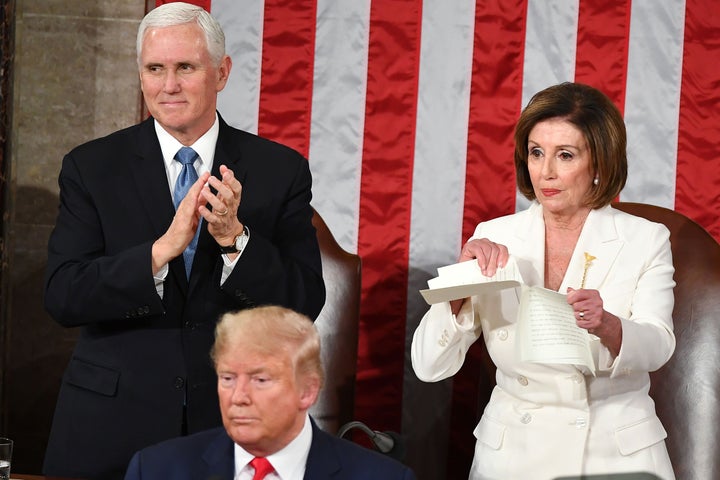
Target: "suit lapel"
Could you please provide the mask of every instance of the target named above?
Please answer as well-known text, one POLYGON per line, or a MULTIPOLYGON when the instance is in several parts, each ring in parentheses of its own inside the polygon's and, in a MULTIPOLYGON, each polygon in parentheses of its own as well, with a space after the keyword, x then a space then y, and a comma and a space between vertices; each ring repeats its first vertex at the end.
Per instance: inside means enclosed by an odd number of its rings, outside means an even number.
POLYGON ((518 216, 515 231, 515 240, 514 245, 508 247, 510 252, 514 252, 518 263, 518 267, 524 282, 529 285, 544 285, 545 229, 541 206, 537 203, 533 203, 523 214, 518 216))
POLYGON ((243 154, 245 151, 243 138, 251 134, 233 128, 228 125, 218 113, 219 125, 219 131, 212 171, 212 175, 221 179, 219 169, 220 165, 225 165, 234 172, 235 178, 239 180, 241 184, 244 184, 247 173, 247 162, 243 162, 243 154))
POLYGON ((585 288, 597 289, 602 285, 623 245, 619 237, 615 223, 613 212, 610 206, 591 211, 584 225, 564 279, 559 291, 564 294, 569 286, 576 289, 581 287, 583 277, 585 273, 585 288), (585 252, 596 258, 588 262, 586 274, 585 269, 586 264, 585 252))
MULTIPOLYGON (((613 212, 610 205, 590 212, 584 225, 561 285, 558 291, 565 294, 567 287, 580 288, 585 267, 585 251, 596 258, 589 263, 586 277, 585 288, 596 289, 602 285, 622 247, 623 243, 619 238, 613 212)), ((524 281, 530 285, 544 285, 545 229, 541 206, 534 202, 527 211, 527 215, 520 218, 515 233, 515 244, 510 250, 518 253, 517 257, 523 257, 528 260, 519 262, 518 266, 524 281), (528 239, 541 239, 541 241, 528 241, 528 239)))
MULTIPOLYGON (((132 180, 136 185, 142 203, 146 209, 145 213, 152 223, 156 237, 163 235, 170 226, 175 213, 161 150, 155 131, 153 118, 148 118, 139 125, 131 157, 130 168, 132 180)), ((179 285, 184 289, 187 283, 182 257, 180 256, 169 263, 170 274, 174 275, 179 285)))
MULTIPOLYGON (((221 180, 220 165, 224 165, 233 170, 236 176, 242 183, 244 179, 244 171, 240 171, 240 147, 235 142, 235 138, 238 131, 229 126, 218 114, 219 122, 219 129, 211 175, 221 180)), ((217 260, 218 251, 215 247, 215 241, 208 231, 207 224, 203 219, 200 235, 198 239, 198 245, 193 263, 193 268, 190 279, 191 290, 197 283, 206 281, 207 277, 195 275, 195 272, 212 272, 217 260)))
POLYGON ((137 191, 146 210, 146 214, 153 225, 157 236, 162 235, 168 228, 174 215, 174 209, 168 185, 167 176, 162 158, 162 153, 154 130, 153 119, 149 118, 140 124, 135 140, 135 144, 131 146, 133 152, 130 164, 130 174, 137 187, 137 191))
POLYGON ((207 469, 206 473, 203 477, 204 480, 217 480, 230 479, 234 478, 235 471, 234 452, 234 443, 227 434, 223 427, 219 427, 217 435, 214 440, 209 443, 203 453, 202 458, 207 465, 207 469))
POLYGON ((306 480, 320 480, 336 478, 341 478, 341 466, 330 440, 330 434, 319 429, 311 417, 312 429, 312 441, 308 456, 304 478, 306 480))

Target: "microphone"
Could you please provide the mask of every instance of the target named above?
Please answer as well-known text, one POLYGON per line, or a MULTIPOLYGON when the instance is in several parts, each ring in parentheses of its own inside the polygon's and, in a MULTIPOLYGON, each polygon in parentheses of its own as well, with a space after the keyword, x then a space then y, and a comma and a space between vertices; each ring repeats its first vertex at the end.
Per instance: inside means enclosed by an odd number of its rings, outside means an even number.
POLYGON ((405 447, 403 439, 397 433, 388 431, 382 432, 370 429, 367 425, 358 421, 352 421, 340 427, 337 436, 342 438, 351 430, 358 429, 365 433, 372 442, 375 448, 380 452, 402 462, 405 455, 405 447))

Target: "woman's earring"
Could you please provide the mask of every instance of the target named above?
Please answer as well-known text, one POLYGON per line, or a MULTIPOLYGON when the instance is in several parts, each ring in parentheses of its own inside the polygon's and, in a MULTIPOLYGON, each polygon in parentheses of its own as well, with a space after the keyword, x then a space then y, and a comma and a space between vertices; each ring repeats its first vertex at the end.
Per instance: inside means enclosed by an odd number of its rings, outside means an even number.
POLYGON ((597 177, 595 177, 593 181, 593 183, 596 187, 597 186, 599 182, 599 178, 597 177))

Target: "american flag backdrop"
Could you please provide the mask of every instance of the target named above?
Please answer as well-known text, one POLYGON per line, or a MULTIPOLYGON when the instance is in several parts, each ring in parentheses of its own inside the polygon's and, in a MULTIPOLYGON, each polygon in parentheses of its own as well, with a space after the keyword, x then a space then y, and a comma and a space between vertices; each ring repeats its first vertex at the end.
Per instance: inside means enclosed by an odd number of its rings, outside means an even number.
POLYGON ((629 178, 620 200, 654 204, 678 210, 704 226, 716 239, 720 239, 720 10, 715 0, 200 0, 194 2, 211 11, 224 27, 233 66, 228 87, 221 93, 219 111, 230 124, 292 146, 308 157, 313 175, 313 203, 345 250, 360 254, 363 264, 360 338, 355 416, 375 429, 399 431, 407 438, 407 462, 416 468, 419 478, 444 478, 447 463, 458 459, 459 466, 447 467, 448 479, 469 468, 476 417, 472 388, 458 379, 434 385, 420 384, 410 368, 407 346, 427 306, 418 293, 439 266, 455 262, 461 245, 478 222, 525 208, 528 203, 515 192, 512 131, 519 112, 535 91, 564 80, 593 84, 611 97, 624 114, 628 131, 629 178))

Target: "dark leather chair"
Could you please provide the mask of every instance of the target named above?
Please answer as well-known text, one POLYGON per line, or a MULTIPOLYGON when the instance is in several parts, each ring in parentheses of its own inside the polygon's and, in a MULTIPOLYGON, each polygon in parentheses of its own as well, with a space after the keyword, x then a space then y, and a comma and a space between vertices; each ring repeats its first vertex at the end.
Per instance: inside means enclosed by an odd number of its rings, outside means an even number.
POLYGON ((680 213, 661 207, 637 203, 618 202, 615 208, 664 224, 669 228, 676 284, 673 317, 677 346, 672 358, 663 368, 651 374, 651 396, 655 400, 657 412, 668 433, 666 444, 678 480, 720 479, 720 246, 711 235, 695 222, 680 213))
MULTIPOLYGON (((666 225, 669 230, 675 270, 675 303, 673 315, 676 349, 670 361, 658 371, 651 373, 651 395, 655 402, 657 412, 668 434, 666 443, 677 480, 697 480, 720 479, 720 376, 720 246, 711 235, 696 223, 684 215, 666 208, 641 203, 617 202, 614 207, 629 213, 666 225)), ((478 403, 480 416, 495 385, 495 367, 488 355, 483 342, 478 355, 478 403)))
POLYGON ((332 434, 336 434, 341 425, 351 421, 354 413, 354 393, 358 346, 361 263, 359 256, 345 251, 337 242, 319 214, 315 212, 312 222, 316 229, 321 253, 323 273, 326 289, 326 302, 315 323, 321 336, 323 364, 325 368, 325 383, 317 401, 309 411, 322 429, 332 434))

